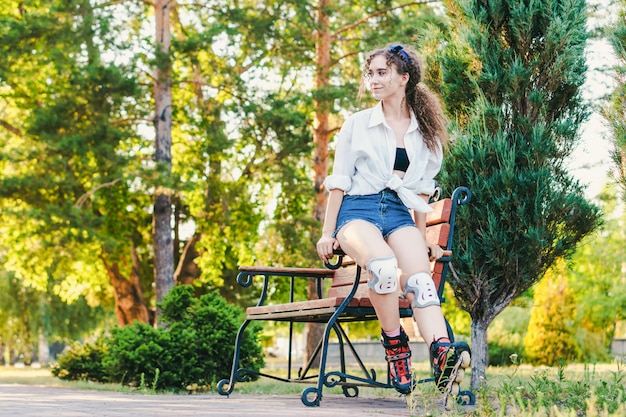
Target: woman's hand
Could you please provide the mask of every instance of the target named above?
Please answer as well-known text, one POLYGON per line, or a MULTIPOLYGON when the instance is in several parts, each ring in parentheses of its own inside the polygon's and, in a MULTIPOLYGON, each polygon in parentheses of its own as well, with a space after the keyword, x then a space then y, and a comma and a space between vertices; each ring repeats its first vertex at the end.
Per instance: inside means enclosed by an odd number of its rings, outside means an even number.
POLYGON ((444 255, 444 251, 443 250, 440 246, 436 244, 432 244, 427 242, 428 251, 429 259, 431 262, 436 260, 440 258, 444 255))
POLYGON ((334 250, 339 248, 339 242, 330 235, 323 234, 317 243, 317 251, 320 258, 325 264, 329 262, 334 256, 334 250))

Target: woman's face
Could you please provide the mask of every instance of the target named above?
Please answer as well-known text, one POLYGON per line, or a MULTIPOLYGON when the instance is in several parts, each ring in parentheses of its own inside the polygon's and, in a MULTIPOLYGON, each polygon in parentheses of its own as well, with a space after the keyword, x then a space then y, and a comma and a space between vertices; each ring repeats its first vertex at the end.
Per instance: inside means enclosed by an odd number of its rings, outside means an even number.
POLYGON ((398 95, 404 96, 406 84, 408 80, 408 74, 400 75, 397 71, 395 65, 388 66, 385 56, 381 55, 377 55, 371 60, 367 77, 368 87, 375 99, 382 100, 398 95))

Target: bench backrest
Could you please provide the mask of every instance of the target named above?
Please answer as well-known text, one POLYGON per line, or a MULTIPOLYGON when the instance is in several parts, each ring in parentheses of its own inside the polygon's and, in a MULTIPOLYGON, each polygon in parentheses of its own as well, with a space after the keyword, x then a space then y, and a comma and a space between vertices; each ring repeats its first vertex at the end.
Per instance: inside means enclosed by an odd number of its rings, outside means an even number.
MULTIPOLYGON (((453 206, 452 199, 448 198, 431 203, 430 206, 434 210, 426 215, 426 238, 428 242, 437 244, 446 251, 449 251, 450 233, 452 229, 450 223, 453 206)), ((348 260, 344 260, 343 267, 338 268, 335 272, 328 295, 330 297, 346 297, 350 292, 354 283, 354 279, 357 268, 353 261, 348 260)), ((431 264, 431 271, 441 299, 443 294, 443 286, 447 264, 450 259, 450 252, 446 252, 447 256, 431 264)), ((366 270, 361 270, 360 284, 354 297, 358 299, 369 298, 369 292, 366 284, 369 278, 369 274, 366 270)))

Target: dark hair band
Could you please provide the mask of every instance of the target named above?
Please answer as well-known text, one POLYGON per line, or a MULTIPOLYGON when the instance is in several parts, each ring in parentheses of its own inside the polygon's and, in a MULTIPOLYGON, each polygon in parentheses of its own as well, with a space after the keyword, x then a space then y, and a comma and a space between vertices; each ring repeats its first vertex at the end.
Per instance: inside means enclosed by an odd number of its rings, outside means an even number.
POLYGON ((394 45, 389 48, 390 52, 395 53, 393 54, 398 54, 404 59, 408 66, 409 64, 410 66, 410 59, 408 54, 403 50, 403 46, 399 45, 394 45))

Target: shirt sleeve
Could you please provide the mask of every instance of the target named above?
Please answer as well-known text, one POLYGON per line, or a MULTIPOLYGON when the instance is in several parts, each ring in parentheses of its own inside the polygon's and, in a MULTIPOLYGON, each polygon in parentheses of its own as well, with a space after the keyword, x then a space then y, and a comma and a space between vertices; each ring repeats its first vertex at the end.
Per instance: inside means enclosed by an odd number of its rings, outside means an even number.
POLYGON ((340 189, 347 193, 351 189, 352 183, 352 177, 355 171, 355 163, 356 159, 355 154, 352 150, 352 139, 353 133, 354 117, 349 117, 344 123, 337 136, 335 153, 333 167, 333 171, 331 175, 327 176, 324 182, 324 186, 327 190, 340 189))

